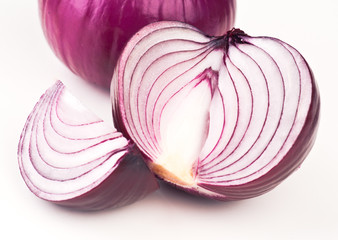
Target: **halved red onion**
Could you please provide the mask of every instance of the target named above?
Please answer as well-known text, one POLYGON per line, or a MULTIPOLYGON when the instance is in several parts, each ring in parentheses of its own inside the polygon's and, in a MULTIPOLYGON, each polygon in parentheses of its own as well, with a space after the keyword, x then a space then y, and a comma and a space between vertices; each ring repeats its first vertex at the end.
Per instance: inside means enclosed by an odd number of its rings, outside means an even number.
POLYGON ((38 0, 43 31, 51 47, 59 59, 75 73, 84 79, 99 86, 109 89, 110 84, 116 62, 126 43, 138 30, 150 23, 163 20, 175 20, 185 22, 193 25, 211 35, 222 35, 232 28, 235 20, 235 0, 136 0, 62 0, 38 0))
POLYGON ((68 92, 62 83, 58 81, 42 95, 40 99, 29 116, 22 133, 18 148, 18 158, 20 170, 25 183, 34 194, 41 198, 61 205, 84 210, 98 210, 110 207, 117 207, 129 204, 145 196, 149 193, 157 189, 158 185, 153 175, 144 163, 140 154, 136 148, 118 132, 112 127, 104 122, 87 109, 74 97, 68 92))
POLYGON ((280 40, 269 37, 251 37, 236 28, 221 37, 210 37, 190 25, 177 22, 158 22, 147 26, 140 31, 130 40, 121 56, 112 81, 112 97, 115 126, 136 144, 147 158, 147 163, 154 173, 164 180, 190 192, 223 200, 243 199, 257 196, 272 189, 299 167, 309 152, 314 142, 318 124, 319 110, 319 94, 311 71, 306 61, 297 50, 280 40))

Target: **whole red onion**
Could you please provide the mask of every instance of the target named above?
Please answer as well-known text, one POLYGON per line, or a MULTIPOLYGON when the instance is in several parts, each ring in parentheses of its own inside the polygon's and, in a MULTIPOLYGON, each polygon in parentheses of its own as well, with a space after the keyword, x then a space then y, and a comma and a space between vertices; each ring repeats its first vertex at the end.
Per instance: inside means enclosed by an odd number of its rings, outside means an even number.
POLYGON ((39 5, 42 27, 46 37, 55 54, 75 73, 84 79, 105 88, 109 88, 115 64, 123 48, 131 36, 144 26, 155 21, 168 20, 175 20, 188 23, 200 29, 207 34, 214 36, 222 35, 228 30, 233 27, 235 15, 235 0, 132 0, 39 0, 39 5))

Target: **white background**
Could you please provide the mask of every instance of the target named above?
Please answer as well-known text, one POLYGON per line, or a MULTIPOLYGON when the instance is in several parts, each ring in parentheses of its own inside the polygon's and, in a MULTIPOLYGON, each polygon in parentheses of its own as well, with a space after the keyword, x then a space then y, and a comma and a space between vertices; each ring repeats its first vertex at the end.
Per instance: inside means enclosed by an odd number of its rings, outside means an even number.
POLYGON ((108 94, 82 81, 68 70, 53 54, 45 40, 40 27, 37 8, 37 1, 0 0, 0 158, 0 239, 95 239, 253 239, 338 239, 338 59, 338 0, 285 0, 281 1, 267 0, 238 0, 236 26, 251 35, 264 35, 277 37, 291 44, 303 54, 312 68, 320 89, 322 103, 320 128, 315 146, 300 169, 275 189, 265 195, 245 201, 222 203, 198 199, 165 187, 141 201, 123 208, 93 213, 86 213, 70 211, 38 199, 27 189, 19 173, 16 154, 19 137, 27 116, 42 93, 58 79, 62 80, 74 94, 89 108, 106 120, 111 121, 110 102, 108 94))

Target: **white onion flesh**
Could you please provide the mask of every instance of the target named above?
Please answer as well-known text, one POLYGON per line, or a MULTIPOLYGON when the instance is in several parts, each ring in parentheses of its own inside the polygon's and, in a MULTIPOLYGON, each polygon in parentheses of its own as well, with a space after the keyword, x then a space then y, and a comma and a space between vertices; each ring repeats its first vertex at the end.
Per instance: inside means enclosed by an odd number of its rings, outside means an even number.
MULTIPOLYGON (((74 206, 84 210, 93 210, 126 204, 134 198, 139 198, 147 192, 148 183, 144 181, 144 189, 140 188, 139 196, 130 197, 134 190, 129 193, 120 192, 111 193, 108 189, 105 196, 85 197, 89 193, 95 189, 99 189, 100 185, 112 176, 122 161, 130 156, 131 147, 128 141, 117 131, 84 107, 79 101, 68 92, 62 83, 59 81, 48 89, 38 102, 29 116, 21 136, 18 149, 18 155, 19 165, 22 176, 30 190, 40 198, 67 206, 67 201, 73 201, 77 198, 84 198, 84 205, 79 204, 74 206), (117 197, 121 200, 111 200, 117 197)), ((145 180, 144 176, 140 175, 138 180, 145 180)), ((153 181, 150 188, 155 189, 153 181)), ((135 170, 135 175, 139 174, 135 170)))
POLYGON ((231 31, 226 36, 215 38, 206 36, 198 30, 186 24, 175 22, 162 22, 149 25, 136 34, 127 45, 120 59, 112 81, 112 99, 116 127, 129 136, 147 157, 150 168, 161 178, 190 191, 225 199, 244 198, 258 195, 274 187, 300 165, 312 146, 318 123, 319 107, 319 95, 310 69, 304 58, 292 47, 278 39, 267 37, 251 37, 236 29, 231 31), (254 182, 261 182, 249 194, 226 193, 230 189, 244 189, 254 182), (264 179, 273 179, 273 173, 276 178, 267 183, 264 179))

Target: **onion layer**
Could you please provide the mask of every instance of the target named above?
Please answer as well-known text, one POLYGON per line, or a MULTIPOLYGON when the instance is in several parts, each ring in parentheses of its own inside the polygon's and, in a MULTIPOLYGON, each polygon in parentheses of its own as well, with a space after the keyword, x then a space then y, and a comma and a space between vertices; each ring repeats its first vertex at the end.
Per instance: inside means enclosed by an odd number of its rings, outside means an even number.
POLYGON ((211 35, 222 35, 233 27, 235 16, 235 0, 169 0, 92 0, 39 0, 39 5, 42 27, 48 41, 58 58, 75 73, 82 77, 82 78, 99 86, 109 89, 110 84, 116 62, 123 48, 132 35, 144 26, 150 23, 163 20, 175 20, 189 23, 201 29, 211 35))
POLYGON ((41 198, 61 205, 83 210, 98 210, 110 207, 117 207, 132 203, 157 189, 157 182, 144 163, 140 154, 121 134, 86 109, 67 91, 62 83, 59 81, 49 89, 48 89, 38 102, 28 118, 22 133, 18 148, 18 158, 20 170, 25 183, 34 194, 41 198))
POLYGON ((220 37, 210 37, 192 26, 178 22, 160 22, 148 25, 140 31, 130 40, 121 56, 114 75, 111 88, 115 126, 136 144, 147 158, 147 163, 155 174, 166 181, 193 193, 223 200, 243 199, 257 196, 272 189, 299 167, 313 145, 318 124, 319 112, 319 94, 311 71, 306 61, 297 50, 280 40, 269 37, 250 37, 237 28, 220 37))

